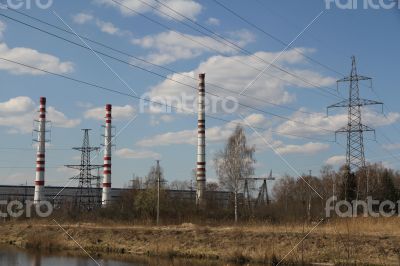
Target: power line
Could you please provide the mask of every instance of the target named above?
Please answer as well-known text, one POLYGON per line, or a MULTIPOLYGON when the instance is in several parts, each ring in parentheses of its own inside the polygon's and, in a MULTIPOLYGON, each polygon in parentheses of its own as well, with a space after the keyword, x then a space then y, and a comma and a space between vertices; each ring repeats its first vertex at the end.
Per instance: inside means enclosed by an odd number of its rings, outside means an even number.
MULTIPOLYGON (((115 52, 142 62, 156 67, 167 71, 173 74, 179 75, 193 80, 198 80, 192 76, 180 73, 173 69, 160 65, 151 62, 142 58, 135 56, 130 53, 115 48, 109 45, 100 42, 88 37, 76 34, 71 31, 65 29, 30 15, 18 10, 13 9, 8 7, 8 10, 15 12, 21 15, 56 29, 75 36, 77 35, 81 38, 85 40, 115 52)), ((299 108, 287 106, 286 105, 278 104, 255 97, 248 95, 243 95, 242 93, 241 97, 244 97, 260 102, 270 105, 289 110, 303 113, 308 114, 312 114, 312 112, 303 111, 299 108)), ((208 82, 206 82, 206 85, 224 90, 232 93, 238 95, 235 91, 225 88, 220 85, 208 82)), ((290 84, 296 86, 296 84, 288 82, 290 84)))
MULTIPOLYGON (((218 0, 213 0, 214 2, 227 11, 237 17, 244 22, 249 25, 281 44, 286 46, 288 44, 287 43, 258 26, 242 16, 230 8, 223 4, 218 0)), ((296 51, 300 54, 304 56, 308 59, 329 70, 341 76, 345 76, 347 75, 342 72, 337 70, 322 63, 317 61, 311 57, 299 51, 295 48, 296 51)), ((382 100, 373 88, 370 88, 375 95, 378 99, 378 100, 382 102, 382 100)), ((366 87, 364 84, 360 84, 361 86, 366 87)), ((396 126, 396 131, 397 129, 400 134, 400 131, 396 126)), ((388 109, 385 105, 384 108, 388 109)), ((258 1, 263 3, 265 3, 262 1, 258 1)))
MULTIPOLYGON (((387 135, 382 132, 379 133, 388 141, 389 144, 395 145, 395 144, 387 135)), ((395 155, 390 151, 383 148, 383 150, 389 154, 395 159, 400 161, 400 157, 399 157, 395 155)), ((378 100, 382 102, 382 100, 380 96, 377 93, 371 86, 371 90, 375 95, 378 99, 378 100)), ((386 113, 382 110, 383 115, 389 123, 391 122, 389 118, 386 113)), ((394 125, 396 124, 390 124, 396 131, 400 133, 400 130, 394 125)), ((387 105, 383 105, 383 109, 385 108, 389 111, 390 111, 387 107, 387 105)), ((376 142, 378 143, 377 139, 376 142)))
MULTIPOLYGON (((163 3, 158 0, 154 0, 156 1, 163 6, 175 13, 186 19, 205 30, 213 35, 217 36, 218 38, 222 40, 226 43, 230 45, 230 47, 234 46, 236 50, 238 49, 246 54, 256 58, 260 61, 264 62, 272 66, 277 69, 286 73, 311 85, 315 86, 315 85, 290 72, 285 69, 265 60, 262 58, 254 54, 248 50, 244 48, 239 46, 228 39, 227 39, 213 31, 207 28, 190 18, 163 3)), ((144 4, 163 14, 180 23, 202 34, 204 34, 219 42, 222 42, 217 39, 187 24, 182 21, 178 20, 172 16, 160 10, 144 1, 141 0, 137 0, 144 4)), ((336 97, 338 95, 332 94, 336 97)), ((115 0, 111 0, 114 1, 115 3, 115 0)))
MULTIPOLYGON (((374 90, 372 86, 370 88, 373 93, 378 99, 378 100, 382 102, 382 99, 381 98, 375 90, 374 90)), ((399 133, 400 133, 400 129, 394 124, 391 124, 392 127, 399 133)), ((385 114, 384 110, 383 111, 384 118, 385 117, 390 123, 390 120, 386 113, 385 114)), ((385 110, 386 108, 389 113, 390 111, 387 104, 386 103, 383 107, 383 110, 384 108, 385 110)))
MULTIPOLYGON (((37 167, 28 166, 24 167, 26 166, 0 166, 0 169, 34 169, 37 167)), ((53 167, 55 166, 46 166, 46 169, 57 169, 61 167, 63 166, 53 167)))
MULTIPOLYGON (((197 88, 193 86, 158 73, 153 71, 131 63, 121 59, 98 50, 92 49, 97 53, 111 59, 138 69, 154 75, 179 84, 195 90, 197 91, 197 88)), ((319 129, 328 132, 333 132, 333 131, 299 121, 294 120, 284 116, 275 114, 249 105, 238 102, 238 106, 239 105, 245 108, 260 112, 266 114, 285 120, 291 121, 302 125, 319 129)), ((92 50, 84 45, 75 42, 58 35, 29 24, 10 17, 1 13, 0 16, 7 18, 27 26, 34 29, 52 36, 67 42, 73 44, 86 50, 92 50)), ((227 98, 214 93, 206 92, 208 94, 220 98, 225 99, 227 98)))
MULTIPOLYGON (((29 148, 15 147, 0 147, 0 150, 10 150, 27 151, 37 151, 33 148, 29 148)), ((45 149, 49 151, 56 150, 70 150, 70 147, 69 149, 65 148, 47 148, 45 149)))
MULTIPOLYGON (((227 11, 237 17, 244 22, 252 27, 256 29, 265 35, 279 43, 285 46, 289 45, 284 41, 275 36, 268 32, 263 29, 242 16, 230 8, 223 4, 217 0, 213 0, 214 2, 227 11)), ((341 76, 345 76, 344 74, 336 70, 331 67, 326 65, 307 55, 296 48, 293 49, 299 54, 303 56, 310 61, 316 64, 341 76)))
MULTIPOLYGON (((123 96, 134 98, 139 100, 143 100, 143 101, 161 106, 163 106, 177 110, 181 110, 185 112, 197 115, 197 112, 187 110, 182 107, 179 107, 160 102, 158 102, 148 99, 143 98, 138 96, 112 89, 96 84, 78 79, 61 74, 53 72, 36 67, 12 60, 1 57, 0 56, 0 60, 19 65, 28 68, 45 73, 82 84, 99 89, 123 96)), ((323 142, 333 143, 335 141, 331 141, 324 139, 314 138, 292 134, 285 133, 273 130, 270 130, 271 132, 282 135, 306 139, 317 140, 323 142)), ((242 123, 222 118, 209 115, 205 116, 212 119, 235 124, 242 125, 242 123)), ((268 129, 259 127, 252 127, 259 130, 268 131, 268 129)))
MULTIPOLYGON (((246 54, 257 58, 261 61, 265 63, 270 65, 276 69, 281 71, 307 84, 333 96, 337 98, 341 98, 341 97, 329 91, 324 90, 324 88, 318 85, 314 84, 287 70, 281 67, 271 63, 258 56, 254 55, 249 51, 243 48, 240 49, 246 54)), ((169 27, 139 12, 115 0, 110 0, 112 1, 118 5, 134 13, 144 17, 149 20, 163 27, 173 31, 182 36, 191 40, 199 44, 215 51, 218 53, 220 52, 213 47, 207 46, 187 36, 186 35, 176 31, 169 27)), ((238 60, 234 60, 243 64, 245 62, 238 60)), ((329 88, 330 89, 336 91, 335 89, 329 88)), ((176 19, 172 17, 175 21, 176 19)), ((160 11, 158 10, 158 12, 162 12, 160 11)))
MULTIPOLYGON (((386 149, 383 147, 381 147, 383 151, 384 150, 386 152, 392 157, 396 160, 400 162, 400 157, 395 155, 390 150, 386 149)), ((394 144, 387 136, 387 135, 382 132, 381 131, 382 136, 386 139, 387 142, 388 140, 388 143, 394 145, 394 144)), ((375 141, 381 145, 383 145, 377 140, 375 141)))
MULTIPOLYGON (((196 21, 172 8, 169 6, 163 3, 159 0, 154 0, 157 2, 161 5, 165 7, 175 13, 188 20, 194 24, 205 30, 229 43, 233 44, 237 48, 241 49, 243 48, 236 45, 237 44, 232 43, 228 40, 227 40, 220 35, 206 27, 202 25, 196 21)), ((281 44, 287 46, 288 46, 288 44, 276 37, 269 33, 268 33, 260 28, 254 24, 246 20, 241 16, 220 3, 216 0, 212 0, 215 2, 237 16, 248 24, 257 29, 263 33, 277 41, 281 44)), ((345 75, 327 66, 303 53, 297 49, 293 49, 299 54, 303 56, 312 62, 313 62, 335 73, 341 75, 345 75)), ((140 0, 139 1, 143 3, 145 2, 141 0, 140 0)))

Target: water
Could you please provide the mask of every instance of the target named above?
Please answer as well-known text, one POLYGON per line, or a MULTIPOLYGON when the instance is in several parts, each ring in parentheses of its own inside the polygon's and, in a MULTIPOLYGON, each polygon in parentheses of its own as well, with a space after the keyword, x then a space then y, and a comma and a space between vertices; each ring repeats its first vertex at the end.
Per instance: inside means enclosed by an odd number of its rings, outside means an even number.
POLYGON ((68 254, 44 254, 34 251, 29 251, 8 247, 0 246, 0 266, 100 266, 151 266, 155 265, 160 266, 174 265, 175 266, 194 265, 198 266, 213 265, 213 266, 224 265, 215 261, 208 261, 200 260, 202 261, 179 259, 170 260, 166 259, 148 258, 146 257, 134 259, 130 258, 129 262, 127 261, 119 261, 114 259, 96 258, 92 259, 88 256, 75 256, 68 254))
POLYGON ((51 255, 41 254, 37 252, 28 252, 16 249, 10 248, 6 248, 2 247, 0 250, 0 266, 11 266, 96 266, 100 265, 105 266, 137 266, 148 265, 147 263, 131 262, 121 262, 113 260, 98 259, 96 258, 96 262, 89 257, 71 257, 63 255, 57 255, 53 254, 51 255))

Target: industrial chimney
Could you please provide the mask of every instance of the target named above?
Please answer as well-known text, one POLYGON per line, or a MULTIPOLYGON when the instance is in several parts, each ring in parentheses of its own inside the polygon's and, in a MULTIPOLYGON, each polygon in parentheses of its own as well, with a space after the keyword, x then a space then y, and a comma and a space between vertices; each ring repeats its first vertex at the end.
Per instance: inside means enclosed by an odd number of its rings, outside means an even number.
POLYGON ((104 142, 104 161, 103 182, 102 187, 103 185, 102 196, 102 206, 104 207, 108 206, 111 200, 111 158, 112 136, 112 105, 107 103, 106 108, 105 125, 104 142))
POLYGON ((36 130, 38 135, 37 138, 37 144, 36 167, 35 189, 34 193, 34 204, 39 204, 44 198, 45 171, 45 155, 46 133, 46 98, 41 96, 40 100, 39 119, 37 120, 38 126, 36 130))
POLYGON ((203 206, 205 202, 206 178, 206 172, 205 149, 205 74, 199 74, 199 78, 200 82, 199 81, 198 96, 198 136, 197 159, 197 171, 196 178, 197 182, 196 199, 196 204, 199 206, 203 206))

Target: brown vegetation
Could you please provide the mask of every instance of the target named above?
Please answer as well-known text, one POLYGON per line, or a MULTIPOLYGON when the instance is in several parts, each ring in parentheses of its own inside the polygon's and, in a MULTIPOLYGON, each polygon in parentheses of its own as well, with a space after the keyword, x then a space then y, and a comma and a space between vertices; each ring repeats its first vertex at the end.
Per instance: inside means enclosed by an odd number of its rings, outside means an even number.
MULTIPOLYGON (((89 223, 81 224, 61 223, 62 227, 84 248, 92 254, 106 253, 111 254, 124 254, 124 256, 134 256, 141 255, 171 258, 179 257, 186 258, 216 259, 240 263, 250 262, 271 264, 285 258, 285 261, 298 262, 318 262, 333 263, 398 264, 400 260, 400 230, 398 226, 399 218, 385 219, 368 219, 360 218, 354 219, 323 222, 318 226, 314 224, 306 226, 286 224, 282 225, 261 225, 221 226, 201 226, 190 224, 171 226, 152 227, 148 226, 136 226, 125 224, 105 223, 101 225, 89 223), (306 236, 305 240, 300 242, 306 236)), ((45 250, 71 250, 79 251, 79 247, 55 222, 38 220, 30 221, 6 223, 0 227, 0 231, 2 242, 23 247, 45 250)))

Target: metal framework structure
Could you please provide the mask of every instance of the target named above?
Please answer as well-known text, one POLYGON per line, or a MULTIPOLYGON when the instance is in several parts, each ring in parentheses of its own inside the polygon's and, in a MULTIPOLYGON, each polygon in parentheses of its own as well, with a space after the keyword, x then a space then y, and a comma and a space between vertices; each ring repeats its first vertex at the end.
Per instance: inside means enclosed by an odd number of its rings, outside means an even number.
POLYGON ((352 68, 350 76, 349 76, 337 81, 338 85, 341 83, 349 83, 349 97, 348 99, 332 105, 328 107, 328 111, 332 108, 348 108, 348 124, 336 131, 336 135, 339 133, 345 133, 347 136, 346 165, 349 171, 353 172, 357 169, 364 169, 366 165, 365 161, 364 138, 363 139, 364 132, 375 132, 375 130, 367 126, 362 123, 362 114, 361 109, 363 106, 374 105, 383 105, 383 103, 371 100, 361 99, 360 94, 359 85, 360 81, 371 81, 372 79, 368 77, 362 76, 357 73, 356 59, 353 55, 352 60, 352 68))
POLYGON ((249 188, 249 180, 254 181, 263 181, 263 182, 259 190, 259 192, 257 198, 255 202, 255 206, 268 205, 270 204, 270 200, 269 196, 268 191, 267 181, 274 181, 275 179, 272 174, 272 169, 269 175, 270 176, 263 177, 259 177, 245 178, 244 181, 244 191, 245 207, 249 209, 253 208, 252 207, 251 202, 251 196, 249 188))
POLYGON ((101 205, 100 190, 96 188, 99 181, 101 176, 92 174, 92 170, 97 170, 103 167, 103 165, 95 165, 91 164, 91 152, 97 152, 101 149, 98 147, 91 147, 89 140, 89 133, 90 129, 82 129, 84 133, 83 142, 82 147, 75 147, 72 149, 76 150, 81 151, 81 164, 77 165, 66 165, 66 167, 79 170, 79 174, 76 176, 71 178, 79 181, 79 183, 76 198, 76 203, 78 208, 82 210, 91 210, 101 205))
MULTIPOLYGON (((358 75, 357 70, 356 58, 353 55, 352 60, 352 66, 350 76, 349 76, 337 81, 339 87, 339 83, 349 83, 349 99, 329 106, 328 109, 342 107, 347 108, 347 125, 336 131, 335 136, 339 133, 345 133, 347 136, 346 159, 346 165, 348 173, 346 177, 346 187, 348 186, 349 178, 351 174, 359 170, 364 178, 358 177, 356 188, 346 188, 346 194, 348 189, 355 190, 357 200, 360 196, 360 190, 365 190, 365 199, 369 193, 369 184, 368 175, 366 171, 364 143, 364 132, 373 132, 375 137, 375 130, 363 124, 361 116, 361 109, 363 106, 374 105, 382 105, 382 112, 383 110, 383 103, 371 100, 361 99, 360 96, 360 81, 370 81, 372 86, 372 79, 364 76, 358 75)), ((347 198, 347 193, 345 197, 347 198)))
POLYGON ((267 181, 274 181, 275 179, 272 174, 272 169, 268 177, 262 177, 257 179, 263 181, 262 187, 261 185, 260 189, 256 202, 256 206, 260 206, 261 204, 266 205, 264 204, 268 205, 270 204, 270 200, 268 192, 267 181))

